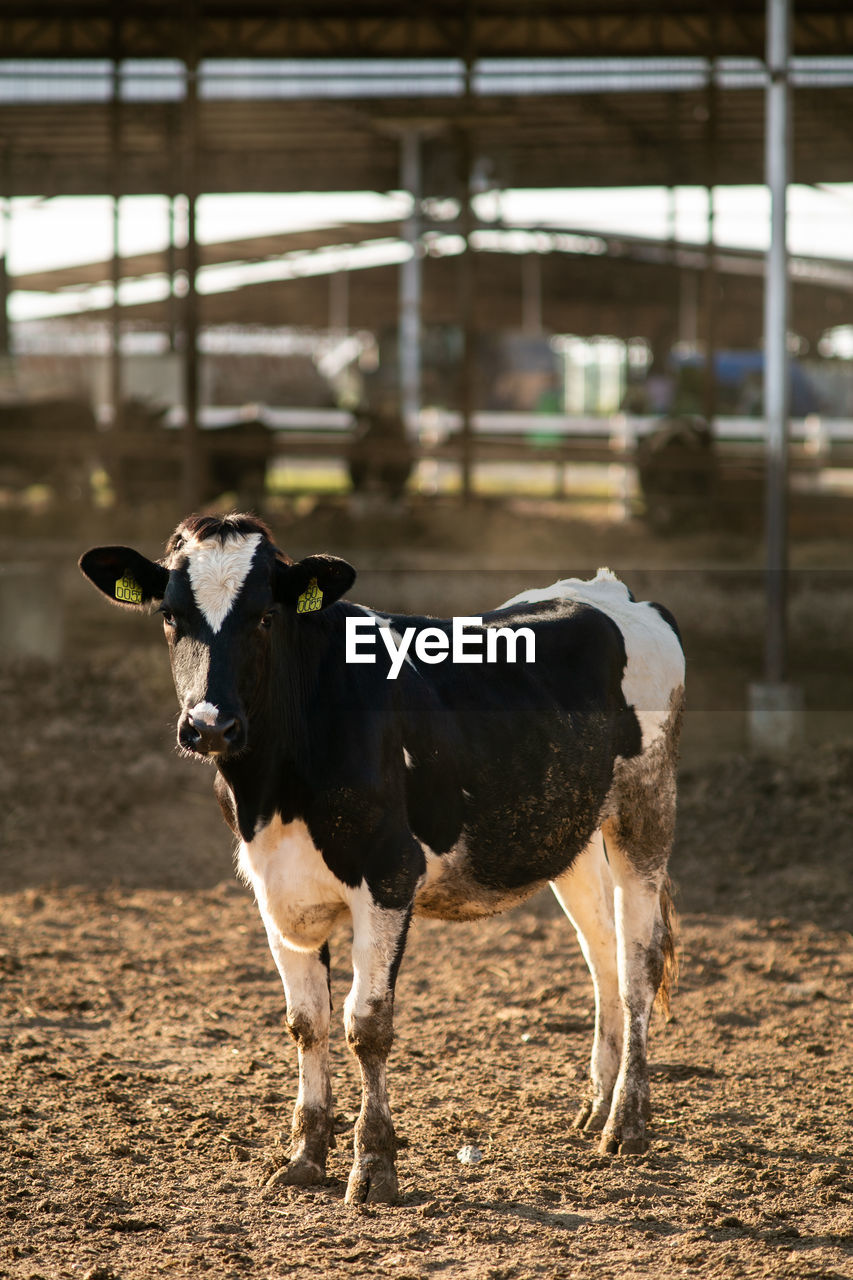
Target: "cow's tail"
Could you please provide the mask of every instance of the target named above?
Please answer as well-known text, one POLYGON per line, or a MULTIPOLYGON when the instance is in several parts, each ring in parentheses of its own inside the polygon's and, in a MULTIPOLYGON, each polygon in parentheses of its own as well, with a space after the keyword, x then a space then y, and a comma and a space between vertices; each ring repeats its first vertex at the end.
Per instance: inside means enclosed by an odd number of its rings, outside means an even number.
POLYGON ((677 919, 672 896, 672 887, 670 879, 666 877, 660 891, 660 906, 663 929, 663 936, 661 940, 662 960, 662 974, 655 1001, 659 1010, 667 1020, 670 1015, 670 998, 675 988, 678 977, 678 959, 676 941, 677 919))

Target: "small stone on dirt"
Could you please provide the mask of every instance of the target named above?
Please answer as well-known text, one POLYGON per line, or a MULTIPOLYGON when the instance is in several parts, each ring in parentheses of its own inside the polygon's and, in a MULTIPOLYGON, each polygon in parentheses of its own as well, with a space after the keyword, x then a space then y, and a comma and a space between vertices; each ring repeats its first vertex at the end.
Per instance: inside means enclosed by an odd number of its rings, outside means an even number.
POLYGON ((457 1158, 460 1163, 467 1165, 474 1165, 480 1163, 483 1159, 483 1153, 477 1146, 465 1144, 461 1147, 457 1154, 457 1158))

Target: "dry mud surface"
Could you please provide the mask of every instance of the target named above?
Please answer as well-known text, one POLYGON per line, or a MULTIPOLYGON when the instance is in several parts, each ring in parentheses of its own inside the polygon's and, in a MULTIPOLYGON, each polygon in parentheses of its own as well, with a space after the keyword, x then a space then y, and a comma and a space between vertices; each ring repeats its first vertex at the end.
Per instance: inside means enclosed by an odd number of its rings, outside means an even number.
POLYGON ((571 928, 547 893, 503 917, 473 925, 415 922, 401 973, 389 1087, 399 1135, 400 1205, 358 1209, 343 1204, 359 1090, 339 1020, 349 978, 347 931, 333 938, 334 1072, 338 1137, 323 1188, 265 1190, 264 1181, 285 1158, 295 1082, 295 1050, 283 1027, 284 1001, 254 904, 232 875, 232 842, 211 795, 212 773, 172 755, 173 695, 155 633, 143 639, 115 614, 102 632, 95 612, 76 619, 69 660, 59 673, 27 663, 0 669, 0 965, 0 1277, 132 1280, 163 1276, 261 1277, 287 1275, 490 1278, 731 1276, 853 1279, 851 836, 853 832, 853 743, 835 742, 783 763, 730 754, 685 765, 673 873, 681 919, 681 979, 668 1024, 656 1016, 652 1033, 652 1147, 647 1155, 605 1159, 569 1125, 584 1088, 592 1031, 592 991, 571 928), (463 1166, 456 1155, 465 1144, 480 1148, 482 1162, 463 1166))

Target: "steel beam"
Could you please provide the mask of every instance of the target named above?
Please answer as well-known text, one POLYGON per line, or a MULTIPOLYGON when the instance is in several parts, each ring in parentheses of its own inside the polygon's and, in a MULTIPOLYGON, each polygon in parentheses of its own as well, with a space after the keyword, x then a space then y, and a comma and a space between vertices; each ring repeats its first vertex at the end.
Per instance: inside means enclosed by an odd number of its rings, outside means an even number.
POLYGON ((703 294, 705 363, 703 384, 702 411, 707 422, 711 423, 716 413, 717 391, 716 374, 718 277, 715 238, 715 196, 718 144, 718 123, 719 100, 714 64, 712 60, 709 66, 706 102, 707 106, 707 116, 705 140, 707 181, 706 186, 707 208, 706 256, 704 273, 703 294))
MULTIPOLYGON (((199 433, 199 384, 198 331, 199 327, 197 277, 199 262, 196 232, 196 202, 198 194, 198 136, 197 49, 196 36, 191 23, 187 26, 186 84, 183 125, 184 163, 184 185, 187 204, 186 217, 186 290, 183 302, 184 409, 182 493, 184 508, 187 513, 197 509, 201 498, 203 458, 199 433)), ((190 8, 197 9, 197 1, 190 4, 190 8)))
POLYGON ((11 230, 11 203, 4 191, 0 211, 0 234, 2 234, 2 251, 0 251, 0 357, 9 357, 12 353, 11 330, 8 313, 8 299, 10 287, 7 265, 10 252, 11 230))
MULTIPOLYGON (((120 238, 121 222, 122 163, 122 76, 121 71, 122 33, 120 0, 112 0, 112 59, 111 96, 109 106, 109 143, 112 190, 112 234, 111 277, 112 293, 110 318, 109 391, 111 414, 111 428, 114 438, 123 428, 122 384, 123 380, 121 343, 122 321, 120 290, 122 271, 120 238)), ((122 502, 125 496, 125 474, 126 460, 117 449, 113 454, 113 468, 112 483, 117 498, 122 502)))
POLYGON ((476 325, 475 320, 474 275, 474 255, 471 244, 473 221, 471 198, 472 156, 471 136, 468 127, 462 126, 459 132, 461 203, 460 212, 460 228, 465 244, 464 252, 460 256, 460 290, 459 317, 462 330, 462 357, 460 371, 460 389, 459 404, 461 417, 460 442, 460 465, 462 498, 466 502, 470 500, 473 490, 474 441, 473 430, 476 325))
POLYGON ((474 258, 471 239, 474 228, 472 201, 472 180, 474 167, 472 125, 474 90, 473 79, 476 57, 476 0, 464 0, 464 40, 461 46, 465 55, 465 71, 462 116, 458 130, 460 158, 460 228, 464 241, 464 250, 460 260, 460 320, 463 338, 462 362, 460 372, 460 408, 461 414, 460 455, 461 489, 463 502, 468 503, 473 494, 474 448, 473 429, 476 333, 474 287, 474 258))
POLYGON ((771 235, 767 261, 764 314, 764 405, 767 431, 765 536, 766 542, 767 614, 765 649, 765 677, 768 683, 782 683, 787 663, 787 521, 789 366, 787 347, 789 295, 786 229, 790 136, 790 100, 788 88, 788 63, 790 44, 790 0, 767 0, 766 180, 771 199, 771 235))
POLYGON ((401 163, 401 185, 411 196, 411 210, 403 224, 403 237, 411 252, 400 268, 399 316, 398 325, 398 364, 400 408, 407 431, 416 430, 421 404, 421 317, 422 295, 422 261, 420 244, 422 187, 421 148, 421 134, 415 126, 403 130, 400 139, 401 163))
MULTIPOLYGON (((188 23, 196 25, 200 57, 363 58, 425 57, 454 57, 465 42, 466 19, 463 6, 424 1, 416 6, 389 6, 385 0, 308 0, 283 6, 280 0, 242 0, 205 4, 202 14, 172 0, 123 0, 127 57, 174 57, 188 23)), ((490 57, 703 56, 718 54, 761 56, 764 16, 758 0, 745 0, 717 15, 707 0, 670 5, 639 6, 632 0, 591 0, 583 7, 577 1, 529 0, 522 6, 507 6, 504 0, 479 0, 472 27, 478 54, 490 57)), ((4 0, 0 14, 0 58, 31 57, 110 57, 109 0, 4 0)), ((815 0, 795 16, 797 52, 831 54, 853 44, 853 13, 847 0, 815 0)))
POLYGON ((538 336, 543 333, 542 312, 542 255, 531 253, 521 257, 521 292, 522 296, 521 319, 521 330, 526 334, 538 336))

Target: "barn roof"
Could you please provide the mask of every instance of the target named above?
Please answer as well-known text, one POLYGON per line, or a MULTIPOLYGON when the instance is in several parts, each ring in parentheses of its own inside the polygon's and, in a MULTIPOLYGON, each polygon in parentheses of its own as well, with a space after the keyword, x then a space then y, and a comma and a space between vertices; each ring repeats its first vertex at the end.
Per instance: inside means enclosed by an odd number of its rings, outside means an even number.
MULTIPOLYGON (((470 137, 481 181, 502 187, 762 182, 764 0, 654 0, 481 0, 467 6, 456 0, 302 0, 5 0, 0 8, 0 185, 7 194, 181 191, 186 180, 182 147, 186 66, 198 69, 196 180, 201 191, 386 190, 399 186, 399 132, 414 125, 423 131, 425 191, 451 195, 460 178, 455 146, 462 127, 470 137), (117 168, 109 102, 113 57, 121 59, 120 162, 117 168), (466 58, 472 70, 466 94, 466 58)), ((797 0, 794 16, 794 181, 849 181, 851 168, 847 122, 853 111, 853 10, 847 0, 797 0)))
MULTIPOLYGON (((675 327, 683 303, 684 275, 695 277, 697 301, 705 288, 706 250, 703 245, 553 227, 506 229, 485 226, 474 230, 475 324, 479 330, 516 329, 524 325, 525 272, 535 263, 539 318, 546 332, 676 338, 675 327)), ((287 326, 320 329, 334 324, 330 278, 341 276, 334 260, 300 271, 315 252, 354 245, 394 247, 402 231, 398 221, 369 224, 351 224, 213 243, 200 247, 201 266, 266 262, 274 267, 269 278, 222 288, 205 281, 202 305, 205 325, 287 326), (297 262, 291 278, 275 278, 278 263, 297 262)), ((764 255, 756 251, 717 248, 714 255, 714 287, 717 291, 718 339, 726 347, 753 347, 762 328, 764 255)), ((792 327, 814 346, 825 329, 849 321, 853 291, 853 264, 841 261, 792 258, 792 327)), ((399 289, 398 270, 391 253, 386 263, 347 270, 346 303, 348 328, 380 331, 395 322, 399 289)), ((427 325, 459 324, 459 267, 452 251, 424 258, 422 314, 427 325)), ((110 280, 111 262, 103 261, 24 274, 10 281, 15 289, 47 292, 74 291, 110 280)), ((168 327, 171 307, 165 295, 158 300, 124 301, 121 315, 136 327, 168 327)), ((164 253, 143 253, 122 258, 122 277, 129 280, 164 273, 167 263, 164 253)), ((82 319, 108 316, 109 305, 79 312, 82 319)))

